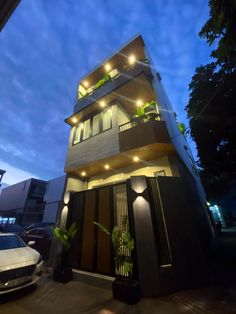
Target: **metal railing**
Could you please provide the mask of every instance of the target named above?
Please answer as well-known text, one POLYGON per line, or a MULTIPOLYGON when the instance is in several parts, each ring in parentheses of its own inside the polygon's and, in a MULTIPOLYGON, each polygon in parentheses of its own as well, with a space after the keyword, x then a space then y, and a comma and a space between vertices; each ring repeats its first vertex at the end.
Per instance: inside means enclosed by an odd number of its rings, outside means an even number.
POLYGON ((132 128, 139 125, 143 124, 152 120, 156 120, 160 121, 160 114, 156 114, 158 115, 154 117, 144 118, 140 118, 134 119, 126 123, 119 126, 119 132, 122 132, 132 128))

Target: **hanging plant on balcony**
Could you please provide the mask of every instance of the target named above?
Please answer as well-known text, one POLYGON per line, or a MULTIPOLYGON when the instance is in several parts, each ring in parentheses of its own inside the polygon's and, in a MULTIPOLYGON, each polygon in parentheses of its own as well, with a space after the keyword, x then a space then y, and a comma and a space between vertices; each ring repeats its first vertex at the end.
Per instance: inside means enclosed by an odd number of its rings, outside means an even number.
POLYGON ((111 81, 111 77, 110 74, 106 73, 104 77, 95 84, 95 89, 97 89, 104 85, 108 82, 111 81))
POLYGON ((157 113, 157 102, 154 100, 151 101, 144 104, 144 105, 137 108, 136 113, 133 117, 135 119, 141 119, 154 120, 158 120, 159 116, 160 117, 159 113, 157 113))
POLYGON ((178 123, 178 126, 181 133, 185 136, 186 136, 186 132, 184 131, 186 131, 186 127, 185 127, 184 123, 178 123))

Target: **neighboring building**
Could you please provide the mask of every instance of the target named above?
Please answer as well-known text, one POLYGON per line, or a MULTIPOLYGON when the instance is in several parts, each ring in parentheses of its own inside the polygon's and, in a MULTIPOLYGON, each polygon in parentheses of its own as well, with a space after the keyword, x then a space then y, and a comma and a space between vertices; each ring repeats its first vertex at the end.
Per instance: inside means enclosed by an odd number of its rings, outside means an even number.
POLYGON ((1 188, 1 183, 3 176, 4 175, 6 171, 1 169, 0 170, 0 190, 1 188))
POLYGON ((45 205, 43 217, 42 222, 51 222, 56 223, 59 210, 61 206, 61 201, 62 201, 65 184, 66 176, 62 176, 48 181, 46 191, 44 197, 44 201, 45 205))
POLYGON ((16 218, 16 223, 23 225, 41 221, 43 216, 44 207, 44 203, 43 199, 47 183, 48 182, 37 179, 32 178, 27 180, 26 180, 10 186, 2 190, 0 197, 0 216, 5 217, 12 217, 16 218))
POLYGON ((14 11, 20 2, 20 0, 0 0, 0 30, 1 32, 3 28, 14 11))
POLYGON ((154 296, 191 286, 203 278, 205 266, 205 258, 214 235, 207 210, 205 196, 194 162, 192 155, 185 138, 180 131, 174 113, 162 84, 160 74, 156 73, 141 36, 137 36, 82 79, 79 84, 78 95, 73 114, 65 120, 71 127, 65 166, 67 177, 63 207, 60 218, 60 224, 69 226, 75 220, 79 226, 79 231, 71 247, 70 256, 70 263, 73 268, 93 273, 98 273, 114 276, 115 272, 112 251, 109 237, 96 228, 92 221, 97 221, 111 230, 115 224, 124 229, 129 223, 129 229, 135 240, 134 269, 132 276, 139 280, 143 296, 154 296))

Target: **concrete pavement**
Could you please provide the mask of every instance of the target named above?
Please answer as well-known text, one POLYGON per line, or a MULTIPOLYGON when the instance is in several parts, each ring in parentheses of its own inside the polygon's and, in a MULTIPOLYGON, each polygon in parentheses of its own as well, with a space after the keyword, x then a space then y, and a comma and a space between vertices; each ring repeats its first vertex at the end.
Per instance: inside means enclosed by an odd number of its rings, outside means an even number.
POLYGON ((85 313, 97 313, 101 314, 124 313, 132 313, 143 314, 149 313, 168 314, 193 313, 198 314, 202 313, 217 314, 225 314, 236 313, 236 290, 218 286, 211 286, 193 290, 181 291, 165 297, 153 298, 146 298, 141 300, 138 304, 131 306, 112 299, 112 295, 110 291, 75 281, 65 284, 60 284, 49 279, 44 275, 40 281, 37 288, 23 290, 13 294, 6 296, 0 298, 0 314, 45 314, 68 313, 72 314, 85 313))
POLYGON ((111 314, 115 313, 152 314, 169 314, 192 313, 199 314, 203 313, 214 314, 227 314, 236 313, 236 232, 227 230, 220 235, 216 241, 212 256, 210 274, 207 285, 201 288, 177 292, 166 297, 150 298, 142 298, 137 305, 130 306, 112 299, 112 294, 109 290, 103 289, 82 283, 77 281, 73 281, 66 284, 62 284, 52 281, 47 274, 44 274, 38 284, 37 288, 26 289, 0 298, 0 314, 49 314, 66 313, 75 314, 86 313, 111 314))

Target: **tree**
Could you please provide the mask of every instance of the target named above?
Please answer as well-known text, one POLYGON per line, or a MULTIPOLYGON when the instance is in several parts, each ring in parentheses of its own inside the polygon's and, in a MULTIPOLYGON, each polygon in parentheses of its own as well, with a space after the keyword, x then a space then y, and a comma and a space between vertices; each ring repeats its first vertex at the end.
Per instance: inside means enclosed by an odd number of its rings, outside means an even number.
POLYGON ((201 174, 208 196, 213 198, 218 194, 227 192, 227 183, 236 177, 236 91, 236 1, 230 0, 209 0, 210 12, 210 17, 198 35, 205 38, 210 45, 216 43, 216 49, 212 51, 211 55, 213 59, 212 63, 197 68, 195 73, 189 86, 190 90, 190 96, 188 104, 185 109, 188 115, 191 134, 197 145, 199 161, 199 165, 202 169, 201 174))

